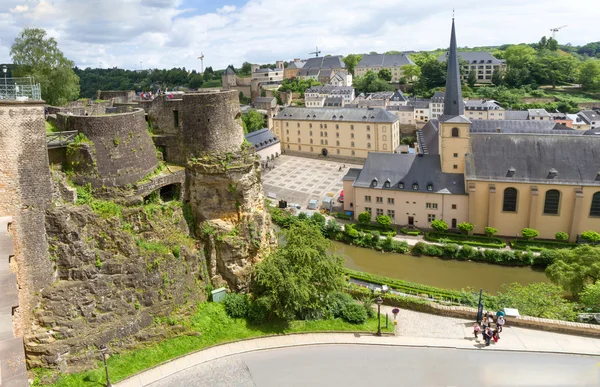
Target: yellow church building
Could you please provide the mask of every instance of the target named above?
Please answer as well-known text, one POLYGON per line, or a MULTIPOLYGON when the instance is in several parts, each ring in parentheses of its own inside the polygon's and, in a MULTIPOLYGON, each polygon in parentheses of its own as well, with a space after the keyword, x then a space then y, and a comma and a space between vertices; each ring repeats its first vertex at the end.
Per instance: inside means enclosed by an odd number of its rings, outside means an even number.
POLYGON ((483 233, 486 226, 496 228, 499 235, 518 236, 524 227, 538 229, 541 238, 553 239, 556 232, 567 232, 572 240, 586 230, 600 231, 600 129, 576 131, 551 121, 497 120, 469 120, 464 113, 454 22, 452 26, 443 114, 427 123, 417 134, 418 146, 416 155, 370 152, 362 169, 351 169, 343 180, 345 198, 344 209, 356 213, 370 211, 373 220, 379 215, 389 215, 395 224, 428 228, 434 219, 444 219, 453 229, 461 222, 473 223, 476 233, 483 233))

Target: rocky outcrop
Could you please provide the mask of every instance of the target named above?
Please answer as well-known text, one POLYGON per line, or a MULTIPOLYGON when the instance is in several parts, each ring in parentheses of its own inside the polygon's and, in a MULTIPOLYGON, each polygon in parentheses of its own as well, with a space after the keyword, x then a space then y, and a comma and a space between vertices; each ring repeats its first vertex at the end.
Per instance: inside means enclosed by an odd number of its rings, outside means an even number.
POLYGON ((233 153, 206 155, 199 159, 191 159, 186 167, 189 201, 198 226, 197 233, 202 240, 209 273, 215 287, 226 283, 231 290, 244 291, 248 289, 252 265, 271 252, 276 243, 276 239, 272 230, 270 216, 264 207, 264 201, 259 160, 252 149, 242 146, 238 152, 233 153))
POLYGON ((46 227, 50 248, 50 257, 54 264, 55 282, 41 291, 41 301, 34 311, 38 324, 26 338, 26 353, 29 366, 53 367, 68 372, 89 368, 98 360, 98 345, 109 343, 113 351, 136 346, 139 342, 163 338, 176 332, 178 328, 153 324, 155 317, 168 315, 176 308, 182 312, 205 298, 202 257, 189 233, 180 202, 141 206, 103 209, 101 205, 114 206, 111 202, 95 202, 95 212, 87 205, 75 205, 58 206, 48 211, 46 218, 46 227))

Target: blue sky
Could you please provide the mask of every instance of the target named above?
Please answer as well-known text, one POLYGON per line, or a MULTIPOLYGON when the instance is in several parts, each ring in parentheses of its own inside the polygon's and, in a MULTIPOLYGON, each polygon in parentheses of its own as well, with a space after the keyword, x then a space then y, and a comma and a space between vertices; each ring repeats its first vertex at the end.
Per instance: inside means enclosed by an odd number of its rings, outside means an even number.
POLYGON ((20 31, 28 27, 43 28, 58 41, 60 49, 80 67, 162 68, 183 67, 200 70, 198 56, 203 52, 205 65, 217 69, 232 64, 239 66, 245 61, 256 63, 272 63, 279 59, 306 58, 316 45, 326 54, 345 55, 349 53, 382 52, 390 50, 428 50, 448 46, 452 7, 456 8, 457 37, 459 46, 491 45, 538 41, 541 36, 550 34, 550 28, 568 24, 557 36, 560 43, 584 44, 591 41, 600 41, 600 31, 597 27, 597 12, 581 12, 593 8, 598 0, 570 0, 567 7, 563 0, 506 0, 491 2, 476 0, 456 0, 450 4, 445 0, 380 0, 369 2, 362 0, 228 0, 224 1, 204 0, 0 0, 0 63, 10 62, 10 46, 20 31))

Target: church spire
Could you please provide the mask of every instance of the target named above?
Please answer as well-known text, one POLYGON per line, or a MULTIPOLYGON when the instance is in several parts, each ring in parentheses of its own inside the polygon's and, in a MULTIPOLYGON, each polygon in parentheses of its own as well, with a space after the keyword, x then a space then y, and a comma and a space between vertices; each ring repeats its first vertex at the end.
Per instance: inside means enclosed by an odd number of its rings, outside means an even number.
POLYGON ((454 16, 452 22, 451 38, 449 51, 447 57, 447 71, 446 88, 444 102, 444 110, 443 114, 450 117, 464 115, 464 104, 462 96, 460 70, 458 59, 455 31, 454 16))

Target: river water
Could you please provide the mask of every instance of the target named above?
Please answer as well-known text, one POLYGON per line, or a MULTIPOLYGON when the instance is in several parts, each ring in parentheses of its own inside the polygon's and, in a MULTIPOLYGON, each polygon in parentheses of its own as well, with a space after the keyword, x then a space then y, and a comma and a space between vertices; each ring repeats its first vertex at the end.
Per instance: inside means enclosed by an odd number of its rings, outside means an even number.
POLYGON ((482 288, 488 292, 495 292, 501 290, 501 285, 516 282, 526 285, 535 282, 549 282, 543 271, 534 270, 528 267, 509 267, 484 263, 450 260, 424 256, 418 257, 403 254, 378 252, 374 250, 352 246, 332 241, 334 252, 344 257, 346 268, 438 287, 458 290, 469 287, 478 290, 482 288))

